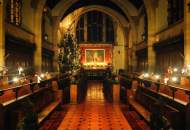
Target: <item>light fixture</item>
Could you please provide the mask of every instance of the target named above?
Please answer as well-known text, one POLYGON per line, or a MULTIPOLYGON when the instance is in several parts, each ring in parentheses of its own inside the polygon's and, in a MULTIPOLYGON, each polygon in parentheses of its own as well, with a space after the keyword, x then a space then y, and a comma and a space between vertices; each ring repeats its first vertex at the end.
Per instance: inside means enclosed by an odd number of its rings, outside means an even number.
POLYGON ((160 79, 160 75, 156 74, 158 75, 155 75, 155 79, 157 80, 160 79))
POLYGON ((44 34, 44 40, 48 40, 48 35, 46 34, 44 34))
POLYGON ((147 74, 146 72, 143 76, 145 77, 143 78, 148 78, 149 76, 148 72, 147 74))
POLYGON ((159 36, 156 36, 155 41, 157 42, 161 41, 160 40, 159 36))
POLYGON ((40 83, 41 79, 38 75, 37 79, 37 83, 40 83))
POLYGON ((46 13, 48 9, 46 8, 48 7, 44 7, 43 12, 46 13))
POLYGON ((183 74, 187 73, 187 69, 183 68, 181 71, 182 75, 183 74))
POLYGON ((144 32, 141 36, 142 36, 142 40, 145 40, 146 38, 146 36, 144 32))
POLYGON ((46 77, 45 76, 43 73, 39 76, 42 78, 46 77))
POLYGON ((23 72, 23 68, 21 67, 18 68, 19 75, 23 72))
POLYGON ((164 83, 167 84, 169 79, 170 78, 164 78, 164 83))
POLYGON ((13 80, 14 83, 17 83, 19 79, 16 77, 14 77, 13 80))
POLYGON ((175 82, 175 84, 178 80, 179 79, 175 76, 171 78, 172 82, 175 82))
POLYGON ((176 68, 174 68, 173 71, 176 72, 179 70, 176 68))

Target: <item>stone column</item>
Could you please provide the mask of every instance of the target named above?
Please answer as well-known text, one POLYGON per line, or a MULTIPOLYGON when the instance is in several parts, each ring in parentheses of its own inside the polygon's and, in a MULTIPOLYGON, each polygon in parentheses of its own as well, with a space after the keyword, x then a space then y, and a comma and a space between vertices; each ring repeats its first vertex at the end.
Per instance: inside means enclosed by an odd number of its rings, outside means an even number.
POLYGON ((190 28, 189 30, 190 24, 190 13, 189 8, 187 4, 190 3, 190 0, 184 0, 184 65, 186 65, 190 64, 190 42, 189 44, 190 40, 190 28))
POLYGON ((34 53, 34 65, 35 69, 37 72, 41 72, 42 62, 42 26, 41 28, 42 22, 42 18, 44 6, 46 2, 46 0, 40 0, 42 1, 38 1, 34 11, 35 12, 34 15, 34 29, 35 39, 36 49, 34 53))
MULTIPOLYGON (((41 22, 38 22, 42 20, 41 19, 39 16, 34 16, 36 17, 35 22, 35 27, 34 25, 35 31, 35 37, 36 49, 34 53, 34 65, 35 69, 37 72, 41 72, 42 62, 42 33, 41 26, 41 22)), ((37 13, 36 15, 38 15, 37 13)))
POLYGON ((5 64, 5 58, 4 60, 5 52, 5 27, 4 29, 5 25, 5 23, 4 12, 5 14, 4 9, 4 1, 2 0, 0 0, 0 70, 2 70, 2 66, 6 65, 5 64))
POLYGON ((54 50, 53 65, 53 71, 57 72, 59 70, 58 61, 58 49, 57 45, 59 41, 58 40, 58 36, 57 35, 59 27, 59 20, 57 16, 53 16, 53 40, 54 50))
MULTIPOLYGON (((155 52, 153 47, 152 42, 153 41, 149 40, 149 44, 150 44, 152 45, 148 45, 148 71, 150 72, 154 72, 155 71, 155 67, 156 59, 155 52)), ((151 39, 150 36, 149 39, 151 39)))
POLYGON ((84 14, 84 42, 87 42, 88 39, 87 32, 88 34, 87 29, 88 31, 87 27, 88 29, 87 20, 87 14, 84 14))
POLYGON ((147 42, 148 46, 148 70, 149 72, 153 72, 155 71, 155 67, 156 59, 155 52, 153 46, 153 45, 155 41, 155 35, 154 37, 155 31, 155 27, 156 29, 155 22, 155 10, 151 10, 153 11, 147 11, 148 15, 147 13, 148 17, 148 42, 147 40, 148 44, 147 42))

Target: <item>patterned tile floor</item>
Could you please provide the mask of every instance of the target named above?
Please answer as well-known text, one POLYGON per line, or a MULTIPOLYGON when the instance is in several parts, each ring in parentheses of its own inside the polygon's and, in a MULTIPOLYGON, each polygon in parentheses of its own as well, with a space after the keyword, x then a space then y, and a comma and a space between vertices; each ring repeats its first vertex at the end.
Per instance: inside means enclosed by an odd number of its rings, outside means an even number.
POLYGON ((100 82, 89 82, 88 84, 88 88, 86 100, 84 103, 75 105, 71 105, 65 117, 58 128, 58 130, 132 130, 129 124, 125 118, 119 106, 119 104, 113 104, 106 102, 104 98, 102 88, 103 90, 102 83, 100 82))

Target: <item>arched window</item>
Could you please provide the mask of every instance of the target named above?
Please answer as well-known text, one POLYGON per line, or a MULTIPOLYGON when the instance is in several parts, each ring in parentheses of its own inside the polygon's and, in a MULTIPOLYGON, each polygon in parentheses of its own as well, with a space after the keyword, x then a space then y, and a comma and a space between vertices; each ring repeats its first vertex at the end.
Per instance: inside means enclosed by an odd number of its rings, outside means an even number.
POLYGON ((77 24, 76 32, 76 36, 79 43, 84 42, 94 42, 98 43, 103 42, 110 43, 114 43, 114 26, 113 21, 111 17, 98 11, 91 11, 84 14, 82 15, 79 20, 77 24))
POLYGON ((83 42, 84 40, 84 15, 82 16, 81 17, 77 25, 76 34, 78 42, 83 42))
POLYGON ((87 29, 88 35, 87 33, 88 37, 88 41, 93 42, 101 42, 102 40, 103 24, 103 20, 102 13, 100 12, 94 11, 92 11, 88 13, 87 16, 87 23, 88 31, 87 29))
POLYGON ((114 31, 113 20, 111 18, 111 16, 110 18, 107 14, 106 17, 106 42, 114 42, 114 31))
POLYGON ((22 21, 22 16, 21 12, 22 6, 22 0, 9 0, 7 4, 7 20, 8 22, 16 25, 16 26, 20 26, 22 21))

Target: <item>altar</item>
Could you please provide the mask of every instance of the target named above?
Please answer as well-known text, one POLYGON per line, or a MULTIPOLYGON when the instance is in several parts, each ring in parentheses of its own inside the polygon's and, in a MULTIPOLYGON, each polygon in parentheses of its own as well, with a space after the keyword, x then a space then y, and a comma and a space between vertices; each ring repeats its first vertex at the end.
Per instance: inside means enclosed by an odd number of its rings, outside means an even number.
POLYGON ((105 75, 107 68, 111 67, 112 59, 112 45, 108 44, 82 44, 80 45, 81 53, 81 60, 82 66, 84 69, 88 77, 88 79, 93 80, 102 80, 105 75))
POLYGON ((93 68, 95 69, 91 68, 84 68, 85 70, 86 75, 87 73, 88 79, 89 80, 102 80, 105 76, 106 72, 106 68, 95 68, 97 69, 93 68))

